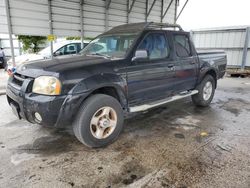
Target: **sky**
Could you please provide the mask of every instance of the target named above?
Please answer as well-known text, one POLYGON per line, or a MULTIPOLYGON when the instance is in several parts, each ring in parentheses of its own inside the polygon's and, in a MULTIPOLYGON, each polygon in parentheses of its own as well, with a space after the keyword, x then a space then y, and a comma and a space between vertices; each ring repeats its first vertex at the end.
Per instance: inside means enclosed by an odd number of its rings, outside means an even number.
MULTIPOLYGON (((177 22, 179 24, 186 30, 198 29, 203 28, 219 27, 228 26, 235 26, 250 25, 250 0, 189 0, 188 4, 179 18, 177 22)), ((182 7, 186 0, 180 0, 180 5, 178 9, 179 12, 182 7)))

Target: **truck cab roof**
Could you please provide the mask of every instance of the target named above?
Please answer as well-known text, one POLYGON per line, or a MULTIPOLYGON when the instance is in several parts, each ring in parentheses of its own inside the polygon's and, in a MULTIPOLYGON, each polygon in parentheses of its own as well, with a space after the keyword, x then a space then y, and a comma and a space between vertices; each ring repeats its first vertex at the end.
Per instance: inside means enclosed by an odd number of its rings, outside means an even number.
POLYGON ((117 26, 106 32, 101 35, 109 35, 121 33, 138 33, 142 32, 146 30, 167 30, 172 31, 177 28, 181 31, 184 32, 181 26, 177 24, 162 23, 148 22, 142 22, 138 23, 135 23, 125 24, 118 26, 117 26))

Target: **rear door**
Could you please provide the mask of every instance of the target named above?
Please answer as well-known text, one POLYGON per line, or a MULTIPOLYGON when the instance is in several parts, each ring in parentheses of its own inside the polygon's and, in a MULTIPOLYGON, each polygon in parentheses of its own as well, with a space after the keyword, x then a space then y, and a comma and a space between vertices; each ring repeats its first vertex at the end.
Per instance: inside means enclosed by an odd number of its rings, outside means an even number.
POLYGON ((174 45, 175 57, 176 62, 175 63, 176 78, 175 83, 175 92, 177 93, 183 91, 194 89, 197 79, 198 69, 199 63, 198 65, 198 60, 193 49, 189 38, 189 34, 185 33, 177 33, 177 32, 172 35, 174 45))
POLYGON ((174 65, 171 59, 170 47, 165 32, 155 31, 156 32, 151 32, 145 35, 141 42, 138 44, 137 49, 143 50, 147 50, 149 56, 148 60, 137 62, 131 62, 131 65, 127 69, 128 93, 129 100, 130 106, 146 103, 160 99, 165 98, 171 94, 173 89, 171 83, 175 76, 174 65))

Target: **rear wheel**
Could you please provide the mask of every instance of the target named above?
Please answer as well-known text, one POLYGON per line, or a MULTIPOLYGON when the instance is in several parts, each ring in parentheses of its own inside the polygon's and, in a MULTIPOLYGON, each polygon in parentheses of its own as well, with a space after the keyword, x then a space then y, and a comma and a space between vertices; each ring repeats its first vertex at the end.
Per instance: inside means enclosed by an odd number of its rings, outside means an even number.
POLYGON ((210 75, 206 75, 199 85, 198 85, 196 89, 200 92, 197 94, 192 96, 192 100, 195 105, 204 107, 208 106, 211 102, 214 96, 215 88, 215 82, 214 78, 210 75))
POLYGON ((124 117, 123 116, 123 111, 119 102, 114 98, 110 96, 101 94, 97 94, 90 97, 85 101, 80 110, 77 116, 73 125, 73 129, 75 134, 79 141, 86 145, 90 147, 102 147, 111 143, 117 138, 121 131, 123 126, 124 117))

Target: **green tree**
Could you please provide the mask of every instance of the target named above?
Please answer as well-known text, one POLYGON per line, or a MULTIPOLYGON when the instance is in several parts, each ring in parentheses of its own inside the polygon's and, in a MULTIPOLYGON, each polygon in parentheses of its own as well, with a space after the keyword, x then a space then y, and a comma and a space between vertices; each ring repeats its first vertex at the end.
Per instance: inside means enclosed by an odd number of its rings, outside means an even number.
POLYGON ((76 37, 78 36, 74 37, 70 36, 72 37, 66 37, 66 40, 80 40, 82 38, 80 37, 76 37))
MULTIPOLYGON (((74 36, 76 37, 66 37, 66 40, 79 40, 82 38, 78 36, 74 36)), ((84 37, 84 40, 93 40, 93 38, 91 37, 84 37)))
POLYGON ((23 50, 26 51, 30 49, 31 51, 35 53, 39 51, 39 46, 40 44, 44 44, 45 43, 47 38, 43 36, 34 36, 22 35, 18 35, 18 40, 22 42, 23 46, 23 50))

